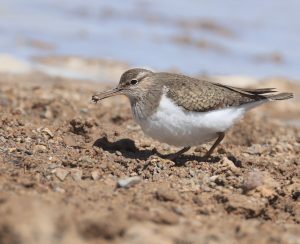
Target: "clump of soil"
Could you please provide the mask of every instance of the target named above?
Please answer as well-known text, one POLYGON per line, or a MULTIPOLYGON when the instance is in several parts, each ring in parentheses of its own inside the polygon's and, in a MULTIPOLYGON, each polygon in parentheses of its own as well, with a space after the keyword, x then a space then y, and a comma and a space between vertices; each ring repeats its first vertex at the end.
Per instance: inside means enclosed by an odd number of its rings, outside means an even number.
MULTIPOLYGON (((28 75, 1 75, 0 104, 0 243, 95 243, 109 241, 124 243, 213 243, 260 242, 297 243, 300 237, 300 171, 300 126, 290 125, 284 118, 291 118, 299 112, 299 100, 273 103, 257 109, 250 113, 228 133, 223 144, 219 147, 208 162, 201 162, 201 158, 209 146, 202 145, 189 151, 175 162, 160 158, 154 150, 167 154, 178 150, 147 138, 132 120, 128 101, 122 97, 111 98, 95 105, 90 103, 91 95, 102 88, 101 84, 84 83, 32 73, 28 75)), ((299 87, 292 85, 291 90, 299 93, 299 87)))

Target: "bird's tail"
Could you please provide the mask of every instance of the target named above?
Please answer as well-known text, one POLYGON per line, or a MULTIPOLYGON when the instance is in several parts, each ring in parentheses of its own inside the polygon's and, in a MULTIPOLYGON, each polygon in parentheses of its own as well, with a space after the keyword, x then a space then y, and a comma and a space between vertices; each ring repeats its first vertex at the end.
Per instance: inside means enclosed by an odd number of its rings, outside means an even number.
POLYGON ((269 99, 268 100, 272 101, 279 100, 283 100, 290 99, 294 97, 293 93, 281 93, 273 95, 269 95, 265 96, 269 99))

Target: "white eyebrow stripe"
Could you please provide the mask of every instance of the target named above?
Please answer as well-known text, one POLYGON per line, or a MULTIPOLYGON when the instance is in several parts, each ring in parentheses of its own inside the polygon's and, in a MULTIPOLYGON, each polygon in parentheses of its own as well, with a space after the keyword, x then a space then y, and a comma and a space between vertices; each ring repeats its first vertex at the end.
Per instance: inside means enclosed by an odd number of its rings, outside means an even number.
POLYGON ((143 72, 139 74, 136 78, 136 79, 140 81, 141 80, 148 76, 149 73, 145 72, 143 72))

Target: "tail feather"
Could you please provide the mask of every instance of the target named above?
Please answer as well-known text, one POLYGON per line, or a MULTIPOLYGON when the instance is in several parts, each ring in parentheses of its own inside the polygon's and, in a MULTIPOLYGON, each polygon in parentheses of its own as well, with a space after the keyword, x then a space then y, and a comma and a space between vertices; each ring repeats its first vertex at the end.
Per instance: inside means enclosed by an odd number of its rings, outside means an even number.
POLYGON ((246 88, 248 89, 243 89, 243 90, 252 94, 257 94, 257 95, 261 94, 272 93, 276 92, 276 88, 264 88, 256 89, 252 89, 246 88))
POLYGON ((276 89, 277 88, 260 88, 256 89, 246 88, 238 88, 222 84, 218 83, 214 83, 215 85, 226 88, 239 93, 243 95, 249 96, 252 98, 253 98, 258 101, 263 100, 275 101, 276 100, 283 100, 290 99, 294 97, 293 93, 287 93, 269 94, 277 92, 276 89))
POLYGON ((278 93, 280 94, 270 95, 266 96, 270 101, 279 100, 283 100, 290 99, 294 97, 293 93, 278 93))

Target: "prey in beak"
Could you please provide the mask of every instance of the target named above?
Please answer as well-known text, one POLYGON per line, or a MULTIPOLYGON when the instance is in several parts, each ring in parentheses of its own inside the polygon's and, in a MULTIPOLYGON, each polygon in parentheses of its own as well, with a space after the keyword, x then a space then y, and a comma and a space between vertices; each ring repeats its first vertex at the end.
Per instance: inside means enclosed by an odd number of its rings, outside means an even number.
POLYGON ((101 92, 98 93, 92 96, 92 102, 97 103, 99 101, 112 96, 119 95, 121 90, 119 89, 121 88, 116 87, 116 88, 101 92))

